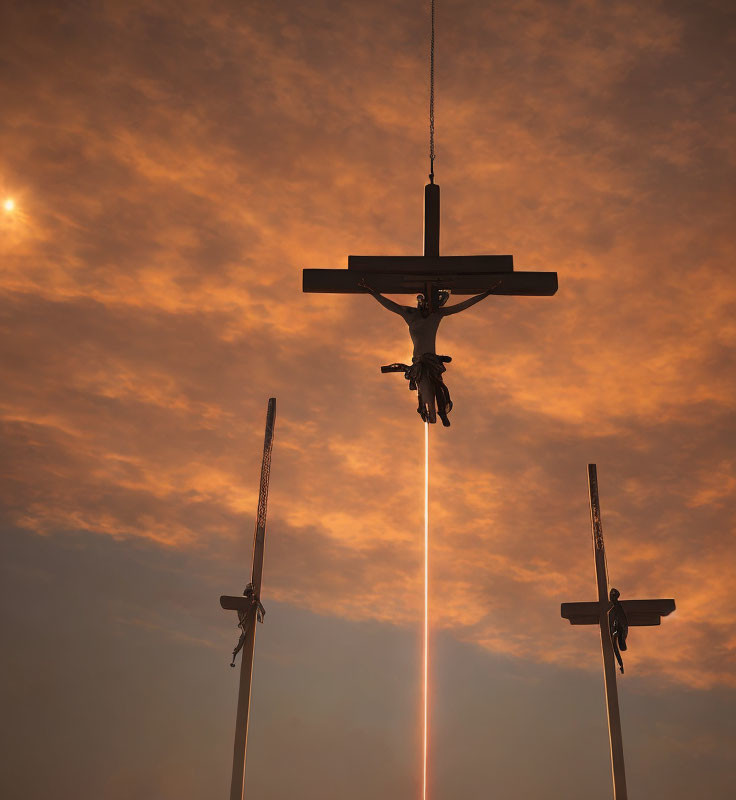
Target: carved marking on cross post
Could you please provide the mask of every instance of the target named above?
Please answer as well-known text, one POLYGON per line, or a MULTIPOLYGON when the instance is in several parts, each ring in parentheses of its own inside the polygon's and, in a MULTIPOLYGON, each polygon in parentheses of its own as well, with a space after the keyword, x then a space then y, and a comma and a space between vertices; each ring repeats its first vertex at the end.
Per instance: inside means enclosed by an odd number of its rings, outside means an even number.
MULTIPOLYGON (((618 701, 616 668, 609 619, 609 611, 612 607, 609 592, 604 542, 602 529, 596 464, 588 464, 588 471, 592 531, 598 598, 597 602, 577 602, 561 604, 561 616, 569 620, 572 625, 599 625, 601 638, 613 782, 614 786, 614 800, 627 800, 627 795, 621 726, 618 701)), ((620 600, 629 626, 649 626, 660 625, 661 618, 675 610, 675 601, 671 599, 655 599, 651 600, 620 600)))
POLYGON ((440 187, 433 183, 425 185, 424 256, 348 256, 348 270, 322 269, 303 269, 303 291, 318 293, 367 293, 367 289, 359 284, 367 280, 377 292, 384 294, 423 294, 433 308, 440 289, 451 290, 453 294, 464 295, 479 294, 495 286, 494 294, 550 296, 557 292, 557 274, 553 272, 514 272, 512 255, 439 256, 440 204, 440 187))

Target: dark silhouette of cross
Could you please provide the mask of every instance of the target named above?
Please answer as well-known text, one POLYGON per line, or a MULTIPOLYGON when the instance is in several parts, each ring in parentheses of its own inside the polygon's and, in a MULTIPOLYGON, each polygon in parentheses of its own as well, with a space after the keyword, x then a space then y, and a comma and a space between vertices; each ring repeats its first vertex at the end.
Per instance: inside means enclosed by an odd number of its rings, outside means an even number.
MULTIPOLYGON (((574 625, 599 625, 601 638, 613 782, 614 786, 614 800, 627 800, 627 795, 621 726, 618 702, 616 668, 614 658, 614 642, 612 638, 610 613, 613 609, 609 593, 605 551, 602 529, 596 464, 588 464, 588 472, 593 545, 598 595, 598 600, 593 602, 561 603, 561 616, 574 625)), ((675 601, 671 599, 653 599, 649 600, 621 600, 620 604, 626 616, 629 626, 649 626, 660 625, 661 618, 675 610, 675 601)))
MULTIPOLYGON (((224 595, 219 598, 222 609, 237 611, 244 638, 237 648, 242 650, 240 675, 236 716, 230 796, 230 800, 243 800, 245 768, 256 628, 256 619, 260 611, 266 613, 260 605, 265 541, 268 494, 275 423, 276 399, 270 397, 268 404, 255 530, 251 574, 251 580, 244 595, 234 596, 224 595)), ((233 665, 236 656, 233 652, 233 665)))
POLYGON ((512 255, 439 256, 440 209, 440 190, 438 184, 430 183, 425 186, 424 256, 348 256, 348 269, 303 269, 303 292, 362 294, 368 291, 360 282, 367 282, 380 294, 424 294, 431 307, 435 305, 438 292, 443 289, 459 295, 479 294, 495 286, 494 294, 507 295, 553 295, 557 290, 557 274, 553 272, 514 272, 512 255))

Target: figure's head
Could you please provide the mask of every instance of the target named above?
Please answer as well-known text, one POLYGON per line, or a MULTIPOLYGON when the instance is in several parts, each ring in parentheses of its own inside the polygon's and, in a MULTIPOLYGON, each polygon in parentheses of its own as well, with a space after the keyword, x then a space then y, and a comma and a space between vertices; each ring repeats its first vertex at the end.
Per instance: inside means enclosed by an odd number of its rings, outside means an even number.
POLYGON ((620 596, 620 592, 615 588, 611 588, 609 595, 611 602, 616 602, 620 596))
POLYGON ((254 590, 253 584, 249 583, 246 587, 243 593, 244 596, 248 596, 253 594, 254 590))
POLYGON ((417 302, 417 308, 423 313, 428 313, 429 311, 427 300, 424 294, 419 294, 416 296, 417 302))

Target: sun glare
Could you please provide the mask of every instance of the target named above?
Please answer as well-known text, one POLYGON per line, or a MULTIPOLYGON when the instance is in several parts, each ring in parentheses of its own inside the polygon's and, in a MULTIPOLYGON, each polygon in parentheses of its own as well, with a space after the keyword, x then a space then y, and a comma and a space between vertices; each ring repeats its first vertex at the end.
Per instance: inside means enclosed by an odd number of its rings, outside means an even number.
POLYGON ((9 213, 15 210, 15 201, 11 198, 7 198, 3 204, 4 210, 9 213))

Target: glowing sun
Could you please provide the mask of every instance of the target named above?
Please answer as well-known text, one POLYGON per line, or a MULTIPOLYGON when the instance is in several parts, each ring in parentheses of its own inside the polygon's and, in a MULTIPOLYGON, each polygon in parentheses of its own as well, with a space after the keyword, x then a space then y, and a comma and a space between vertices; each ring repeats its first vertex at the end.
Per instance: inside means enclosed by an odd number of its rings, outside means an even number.
POLYGON ((8 198, 3 202, 3 207, 6 212, 12 212, 15 208, 15 203, 12 198, 8 198))

